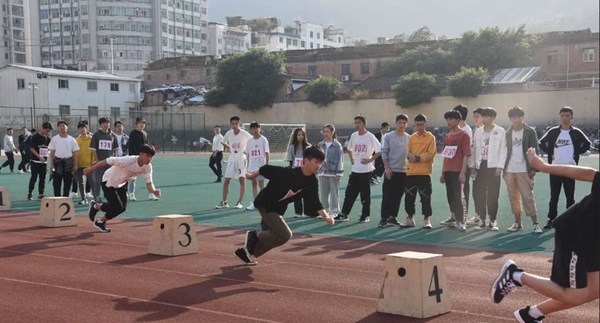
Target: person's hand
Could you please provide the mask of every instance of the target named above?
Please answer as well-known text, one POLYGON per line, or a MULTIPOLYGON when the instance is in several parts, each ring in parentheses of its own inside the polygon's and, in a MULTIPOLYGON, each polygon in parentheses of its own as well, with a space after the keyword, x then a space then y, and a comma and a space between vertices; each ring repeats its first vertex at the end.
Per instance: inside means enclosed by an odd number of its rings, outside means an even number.
POLYGON ((532 180, 535 176, 536 174, 536 172, 537 171, 533 170, 529 172, 529 176, 532 180))
POLYGON ((386 168, 385 171, 386 178, 389 180, 393 179, 392 178, 393 173, 391 169, 390 168, 386 168))
POLYGON ((89 168, 84 168, 83 173, 86 177, 87 176, 91 174, 91 168, 87 167, 89 168))
POLYGON ((500 168, 496 168, 495 172, 495 176, 498 177, 502 174, 502 169, 500 168))
POLYGON ((440 183, 444 184, 445 182, 445 177, 442 175, 441 174, 439 181, 440 179, 440 183))
POLYGON ((409 152, 407 156, 409 161, 410 162, 414 162, 412 163, 416 162, 416 159, 414 154, 410 153, 409 152))
POLYGON ((335 179, 336 183, 339 183, 341 179, 341 176, 336 176, 335 179))
POLYGON ((470 175, 474 180, 477 176, 477 169, 475 168, 471 168, 470 171, 470 175))
POLYGON ((361 163, 364 165, 368 164, 372 162, 372 159, 370 158, 363 158, 362 160, 361 158, 361 163))
POLYGON ((539 170, 541 170, 546 164, 536 153, 535 148, 529 148, 527 151, 527 157, 532 168, 539 170))
POLYGON ((259 176, 259 172, 258 171, 256 172, 247 172, 245 177, 247 178, 245 179, 252 180, 258 177, 259 176))
POLYGON ((161 195, 161 190, 159 189, 157 189, 152 192, 155 196, 160 197, 161 195))
POLYGON ((335 223, 335 219, 331 216, 327 216, 329 217, 325 218, 326 222, 330 225, 334 225, 335 223))
POLYGON ((464 184, 466 181, 466 177, 465 173, 461 172, 459 176, 459 180, 461 184, 464 184))
POLYGON ((46 163, 46 159, 40 155, 38 158, 42 164, 45 164, 46 163))

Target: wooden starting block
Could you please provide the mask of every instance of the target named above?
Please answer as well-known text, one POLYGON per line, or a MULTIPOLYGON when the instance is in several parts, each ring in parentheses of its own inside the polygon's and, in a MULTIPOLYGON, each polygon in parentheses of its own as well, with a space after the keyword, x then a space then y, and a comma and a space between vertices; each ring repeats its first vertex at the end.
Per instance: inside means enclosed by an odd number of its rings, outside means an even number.
POLYGON ((385 277, 382 285, 378 303, 378 312, 421 318, 426 318, 451 311, 450 297, 445 274, 445 268, 442 255, 408 251, 386 255, 385 263, 385 277))
POLYGON ((0 187, 0 211, 6 211, 11 210, 11 201, 9 195, 8 187, 0 187))
POLYGON ((149 253, 152 254, 168 256, 175 256, 187 254, 198 253, 198 247, 194 227, 194 223, 192 217, 188 215, 164 215, 154 217, 149 247, 149 253))
POLYGON ((74 207, 72 199, 68 197, 46 197, 41 200, 40 211, 38 218, 39 225, 45 227, 54 227, 77 226, 77 222, 74 210, 74 207))

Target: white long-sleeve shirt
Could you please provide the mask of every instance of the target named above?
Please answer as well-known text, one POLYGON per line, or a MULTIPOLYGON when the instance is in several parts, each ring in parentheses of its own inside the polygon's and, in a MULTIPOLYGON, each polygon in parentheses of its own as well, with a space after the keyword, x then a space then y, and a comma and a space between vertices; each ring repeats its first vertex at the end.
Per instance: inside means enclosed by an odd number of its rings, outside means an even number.
POLYGON ((15 148, 13 137, 6 134, 4 137, 4 151, 7 152, 13 152, 15 148))

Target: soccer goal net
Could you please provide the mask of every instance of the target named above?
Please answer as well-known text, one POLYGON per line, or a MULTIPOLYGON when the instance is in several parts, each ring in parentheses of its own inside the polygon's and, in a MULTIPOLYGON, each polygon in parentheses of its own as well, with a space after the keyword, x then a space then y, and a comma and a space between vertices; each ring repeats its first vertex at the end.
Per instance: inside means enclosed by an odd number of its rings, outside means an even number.
MULTIPOLYGON (((261 122, 260 126, 261 130, 261 134, 266 137, 269 142, 269 148, 272 153, 285 153, 291 141, 291 136, 295 128, 301 128, 306 129, 306 124, 262 124, 261 122)), ((244 130, 250 132, 250 123, 243 123, 242 126, 244 130)), ((276 160, 283 160, 284 156, 276 160)))

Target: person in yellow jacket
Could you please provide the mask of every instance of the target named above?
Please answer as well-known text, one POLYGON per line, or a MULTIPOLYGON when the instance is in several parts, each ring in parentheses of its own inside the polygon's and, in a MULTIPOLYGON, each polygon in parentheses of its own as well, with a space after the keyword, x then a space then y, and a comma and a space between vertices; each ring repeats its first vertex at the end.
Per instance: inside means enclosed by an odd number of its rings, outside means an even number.
POLYGON ((86 196, 89 192, 89 188, 94 184, 95 176, 86 176, 89 185, 84 185, 83 178, 83 170, 95 164, 95 160, 93 152, 90 149, 90 145, 92 138, 89 132, 87 122, 79 122, 78 126, 79 136, 75 139, 80 149, 78 152, 77 161, 77 170, 75 176, 81 196, 81 200, 78 204, 82 205, 87 204, 86 196), (86 186, 88 190, 85 190, 86 186))
POLYGON ((433 161, 436 154, 436 140, 434 135, 430 132, 426 130, 427 124, 427 120, 426 116, 422 114, 418 114, 414 119, 413 134, 409 137, 408 144, 408 165, 405 190, 405 210, 407 214, 406 222, 400 227, 414 227, 415 223, 413 217, 415 213, 415 202, 417 194, 419 194, 422 207, 422 213, 424 217, 423 228, 427 229, 431 229, 432 227, 430 218, 432 214, 431 202, 432 186, 430 175, 432 174, 433 161))

